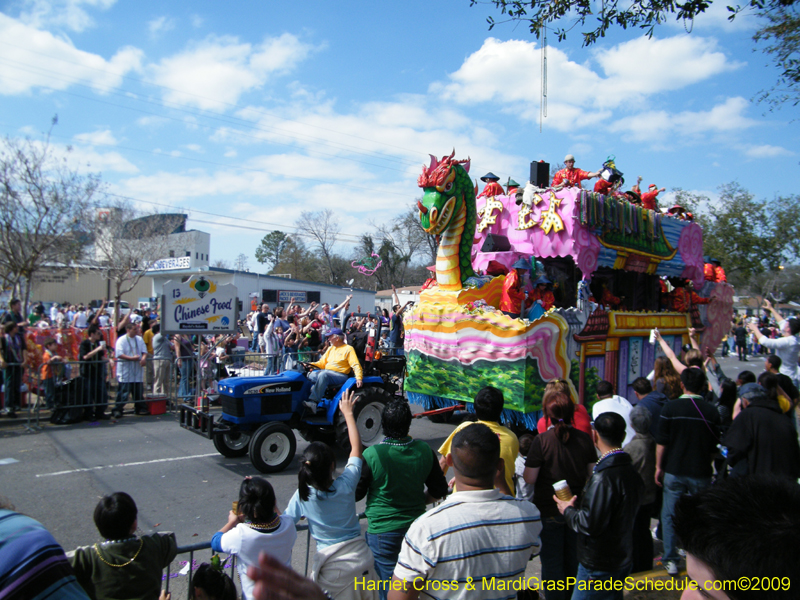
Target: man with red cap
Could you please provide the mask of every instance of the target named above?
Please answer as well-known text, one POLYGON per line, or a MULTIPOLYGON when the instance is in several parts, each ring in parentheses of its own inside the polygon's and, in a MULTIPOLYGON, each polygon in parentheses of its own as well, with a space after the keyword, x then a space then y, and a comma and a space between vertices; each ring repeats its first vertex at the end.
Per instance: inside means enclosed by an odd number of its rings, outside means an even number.
POLYGON ((687 220, 685 214, 685 210, 680 204, 676 204, 668 210, 669 216, 676 218, 680 220, 687 220))
POLYGON ((721 265, 721 260, 712 258, 711 262, 714 267, 715 277, 715 281, 721 283, 726 283, 727 281, 726 273, 721 265))
POLYGON ((566 187, 576 187, 581 188, 581 181, 592 179, 599 176, 600 172, 587 172, 574 167, 575 159, 573 155, 567 154, 564 160, 565 168, 558 171, 554 176, 552 184, 553 188, 559 185, 566 187))
POLYGON ((502 187, 499 183, 499 177, 490 172, 480 178, 486 185, 481 193, 476 197, 479 198, 484 196, 489 197, 504 195, 506 195, 502 187))
POLYGON ((658 189, 655 184, 650 184, 647 192, 641 194, 642 202, 643 207, 650 210, 657 210, 657 195, 661 192, 665 191, 665 188, 658 189))

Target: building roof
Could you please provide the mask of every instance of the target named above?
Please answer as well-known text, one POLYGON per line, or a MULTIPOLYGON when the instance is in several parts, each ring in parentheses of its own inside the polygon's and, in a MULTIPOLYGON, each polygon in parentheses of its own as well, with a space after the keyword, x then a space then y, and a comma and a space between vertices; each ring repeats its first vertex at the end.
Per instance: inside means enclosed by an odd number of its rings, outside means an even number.
MULTIPOLYGON (((398 295, 407 294, 419 294, 423 286, 404 286, 406 287, 397 288, 398 295)), ((387 290, 380 290, 376 292, 376 298, 380 298, 387 297, 391 298, 393 293, 392 288, 387 290)))

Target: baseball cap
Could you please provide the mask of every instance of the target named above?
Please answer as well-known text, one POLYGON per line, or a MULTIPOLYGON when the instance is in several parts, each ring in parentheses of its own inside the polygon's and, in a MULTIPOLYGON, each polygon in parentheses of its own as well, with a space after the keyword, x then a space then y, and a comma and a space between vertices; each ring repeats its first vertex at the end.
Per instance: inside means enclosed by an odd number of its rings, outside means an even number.
POLYGON ((342 329, 338 328, 334 328, 330 330, 330 335, 334 335, 342 337, 344 336, 342 329))

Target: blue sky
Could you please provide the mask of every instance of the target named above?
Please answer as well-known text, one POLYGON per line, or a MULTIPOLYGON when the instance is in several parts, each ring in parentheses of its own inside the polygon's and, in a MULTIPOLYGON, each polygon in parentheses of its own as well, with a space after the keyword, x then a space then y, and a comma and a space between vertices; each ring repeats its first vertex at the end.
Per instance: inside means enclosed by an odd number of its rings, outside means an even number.
POLYGON ((559 44, 551 34, 548 48, 548 114, 539 133, 541 46, 522 24, 500 24, 489 32, 485 16, 499 16, 491 5, 469 6, 469 0, 384 2, 322 1, 152 2, 148 0, 23 0, 0 3, 0 134, 40 138, 55 113, 60 118, 51 140, 57 149, 72 146, 71 159, 82 169, 100 173, 110 192, 130 198, 144 210, 189 212, 189 226, 212 233, 211 259, 233 260, 242 252, 257 270, 254 252, 262 235, 275 228, 290 232, 301 211, 331 208, 340 218, 343 235, 338 250, 348 256, 357 236, 401 212, 420 195, 415 181, 430 153, 472 159, 472 175, 477 178, 489 171, 525 182, 530 160, 561 161, 567 152, 576 154, 578 167, 594 171, 612 154, 630 184, 641 174, 644 186, 677 187, 714 196, 718 186, 735 180, 762 199, 799 192, 800 126, 797 108, 770 113, 750 99, 773 83, 776 74, 765 56, 752 50, 753 19, 743 18, 728 24, 723 1, 693 24, 690 35, 682 23, 664 26, 649 40, 634 32, 614 32, 592 49, 581 48, 578 34, 559 44))

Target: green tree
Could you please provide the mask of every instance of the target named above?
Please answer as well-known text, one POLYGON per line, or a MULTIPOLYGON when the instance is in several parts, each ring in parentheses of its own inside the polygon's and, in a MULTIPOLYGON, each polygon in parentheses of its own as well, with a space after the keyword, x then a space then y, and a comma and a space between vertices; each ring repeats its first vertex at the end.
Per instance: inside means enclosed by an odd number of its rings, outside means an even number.
POLYGON ((296 235, 292 235, 287 238, 278 262, 273 268, 271 272, 278 274, 289 274, 292 278, 313 281, 321 281, 317 274, 318 271, 317 266, 319 261, 316 258, 307 248, 302 238, 296 235))
POLYGON ((676 200, 697 215, 696 221, 703 227, 704 253, 721 261, 730 282, 739 287, 754 285, 758 288, 763 287, 756 279, 766 273, 775 273, 798 256, 800 248, 800 221, 796 218, 800 207, 800 195, 780 197, 772 201, 760 200, 737 183, 730 183, 719 187, 720 199, 714 202, 704 196, 691 194, 677 189, 676 200))
POLYGON ((259 245, 255 251, 256 260, 260 263, 268 264, 271 268, 278 264, 280 258, 289 236, 283 232, 278 230, 274 230, 263 237, 259 245))
MULTIPOLYGON (((590 46, 605 36, 609 29, 617 27, 624 29, 638 28, 644 30, 648 36, 652 36, 656 28, 671 19, 682 21, 690 27, 694 18, 708 10, 714 0, 687 0, 683 2, 668 0, 605 0, 600 3, 589 0, 488 0, 504 15, 499 22, 492 15, 487 18, 490 29, 503 22, 526 22, 531 32, 539 39, 546 28, 555 25, 554 31, 559 41, 563 41, 574 27, 587 25, 587 19, 592 24, 582 32, 584 46, 590 46)), ((800 49, 800 23, 797 10, 798 0, 750 0, 743 5, 728 6, 730 21, 743 11, 757 15, 763 24, 754 37, 756 43, 763 42, 767 45, 762 49, 782 72, 774 89, 762 94, 761 99, 769 99, 774 105, 790 99, 796 105, 800 99, 800 61, 797 54, 800 49)), ((470 5, 485 4, 487 0, 470 0, 470 5)))

